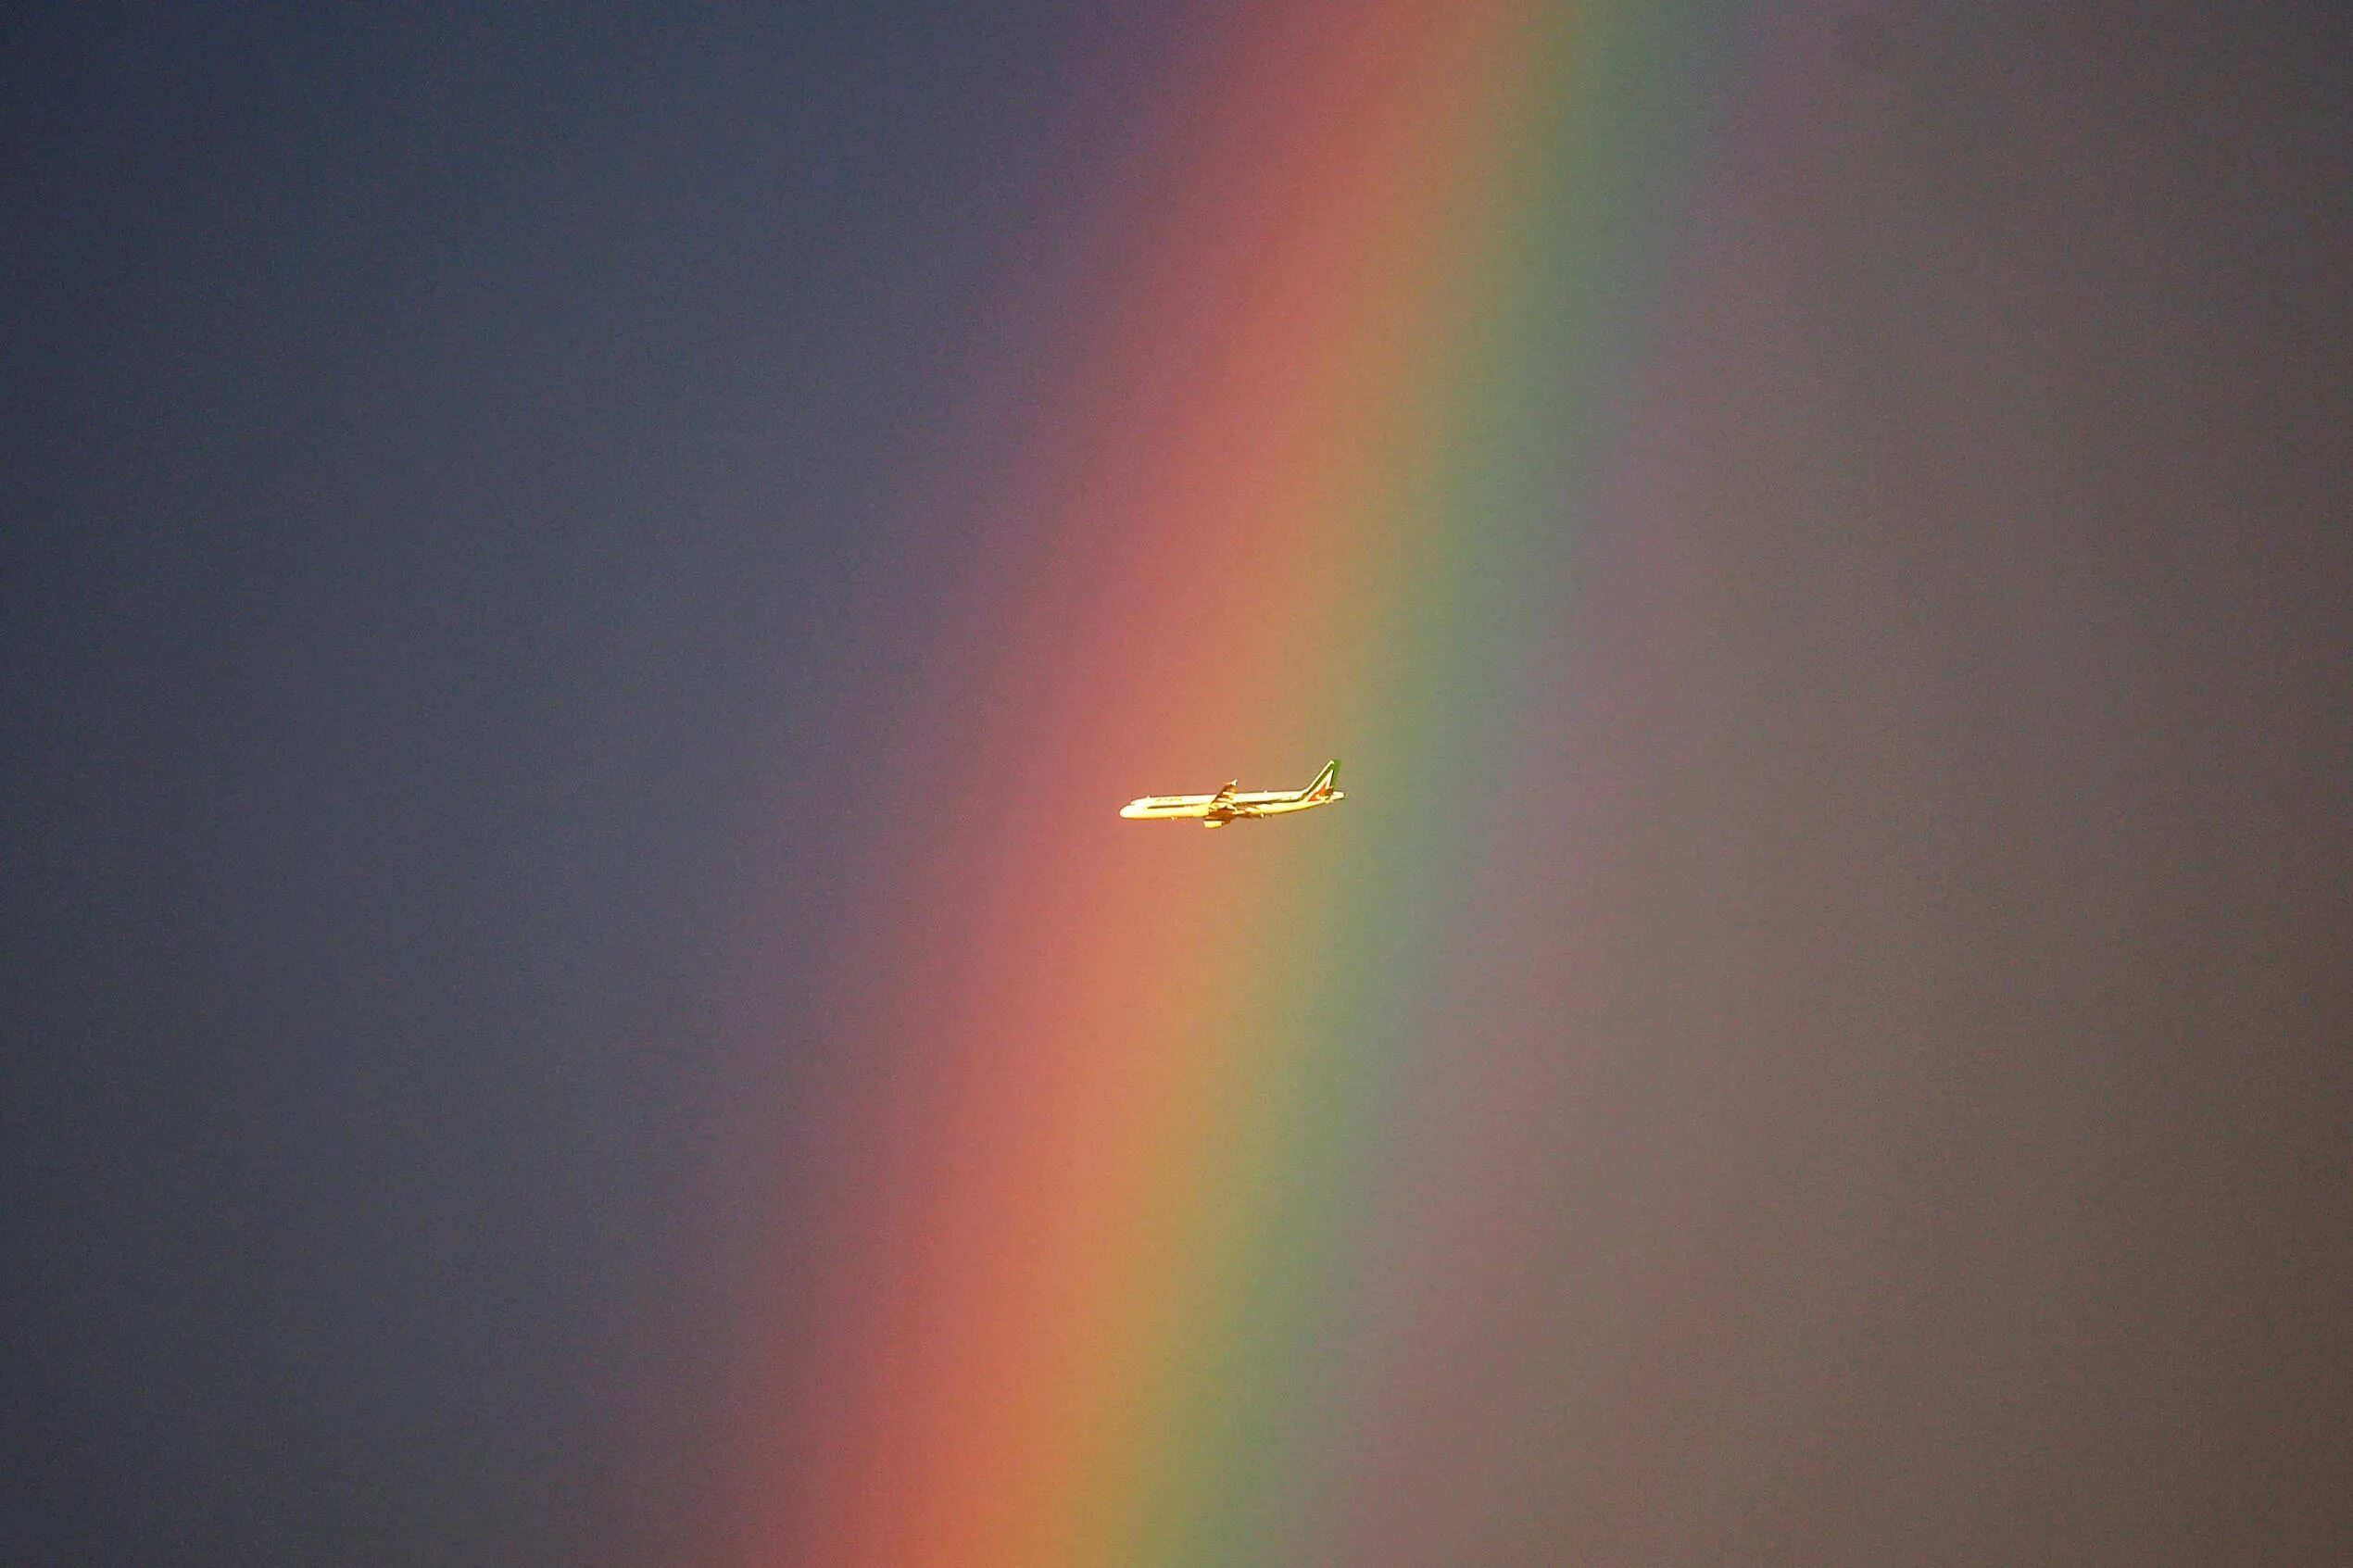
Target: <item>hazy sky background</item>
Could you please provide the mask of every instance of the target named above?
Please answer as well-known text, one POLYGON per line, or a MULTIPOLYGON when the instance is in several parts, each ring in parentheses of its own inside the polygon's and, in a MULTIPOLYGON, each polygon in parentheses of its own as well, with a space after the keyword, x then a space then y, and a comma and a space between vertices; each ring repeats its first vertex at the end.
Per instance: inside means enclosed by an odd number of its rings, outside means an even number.
MULTIPOLYGON (((853 908, 886 828, 852 797, 917 716, 906 695, 975 547, 952 480, 1062 346, 1025 334, 1085 248, 1073 212, 1133 169, 1235 6, 1013 4, 698 8, 50 7, 0 23, 0 1022, 1 1559, 29 1562, 722 1562, 762 1421, 741 1325, 794 1289, 791 1239, 819 1158, 778 1130, 810 1123, 853 908)), ((1791 7, 1769 29, 1806 67, 1777 179, 1806 208, 1772 267, 1781 329, 1735 372, 1784 383, 1769 453, 1658 677, 1693 728, 1610 860, 1576 888, 1524 878, 1531 909, 1622 911, 1611 977, 1561 1004, 1627 1042, 1611 1104, 1548 1117, 1542 1073, 1515 1082, 1492 1129, 1527 1267, 1498 1309, 1610 1353, 1608 1379, 1498 1359, 1485 1441, 1426 1454, 1430 1561, 1785 1562, 2318 1563, 2353 1556, 2353 25, 2335 6, 2017 4, 1791 7), (1743 1026, 1704 1082, 1650 1068, 1642 1041, 1743 1026), (1793 1416, 1768 1431, 1662 1418, 1732 1389, 1793 1416), (1562 1230, 1547 1197, 1601 1180, 1618 1198, 1562 1230)))

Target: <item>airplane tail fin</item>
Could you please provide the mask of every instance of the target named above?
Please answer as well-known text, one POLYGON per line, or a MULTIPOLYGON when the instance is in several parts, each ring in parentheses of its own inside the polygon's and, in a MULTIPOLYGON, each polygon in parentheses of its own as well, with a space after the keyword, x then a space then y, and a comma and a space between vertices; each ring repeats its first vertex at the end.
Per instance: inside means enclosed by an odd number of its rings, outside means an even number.
POLYGON ((1303 800, 1318 800, 1329 795, 1337 788, 1337 779, 1340 764, 1337 759, 1327 762, 1311 784, 1299 797, 1303 800))

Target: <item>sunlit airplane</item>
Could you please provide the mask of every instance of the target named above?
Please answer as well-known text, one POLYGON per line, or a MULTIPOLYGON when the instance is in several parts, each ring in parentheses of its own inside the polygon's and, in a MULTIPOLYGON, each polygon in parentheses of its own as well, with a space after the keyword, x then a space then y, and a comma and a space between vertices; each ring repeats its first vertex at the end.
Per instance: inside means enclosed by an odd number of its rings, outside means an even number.
POLYGON ((1338 760, 1327 763, 1308 786, 1297 792, 1238 792, 1239 780, 1230 782, 1214 795, 1139 797, 1121 809, 1120 816, 1130 819, 1200 821, 1205 828, 1218 828, 1235 821, 1288 814, 1327 805, 1347 797, 1337 786, 1338 760))

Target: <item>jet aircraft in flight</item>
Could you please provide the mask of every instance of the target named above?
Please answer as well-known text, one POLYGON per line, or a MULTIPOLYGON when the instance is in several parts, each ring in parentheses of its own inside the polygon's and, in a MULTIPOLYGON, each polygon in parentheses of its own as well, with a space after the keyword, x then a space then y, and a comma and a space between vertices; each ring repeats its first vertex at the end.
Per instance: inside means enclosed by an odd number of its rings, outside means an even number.
POLYGON ((1238 792, 1239 780, 1230 782, 1214 795, 1143 797, 1131 801, 1120 810, 1121 817, 1137 820, 1199 821, 1205 828, 1218 828, 1236 821, 1281 815, 1323 806, 1347 798, 1337 787, 1338 760, 1328 761, 1310 784, 1297 792, 1238 792))

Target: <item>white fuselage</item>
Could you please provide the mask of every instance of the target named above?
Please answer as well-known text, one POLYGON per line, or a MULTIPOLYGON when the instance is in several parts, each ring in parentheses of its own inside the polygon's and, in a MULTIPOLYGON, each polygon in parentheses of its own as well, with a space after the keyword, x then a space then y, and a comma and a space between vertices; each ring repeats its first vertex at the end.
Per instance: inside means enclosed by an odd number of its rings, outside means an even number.
POLYGON ((1282 815, 1311 809, 1344 799, 1346 794, 1336 787, 1337 764, 1332 764, 1308 787, 1298 791, 1238 792, 1230 786, 1213 795, 1150 796, 1137 798, 1121 809, 1121 817, 1133 820, 1199 821, 1206 827, 1220 827, 1231 822, 1282 815))

